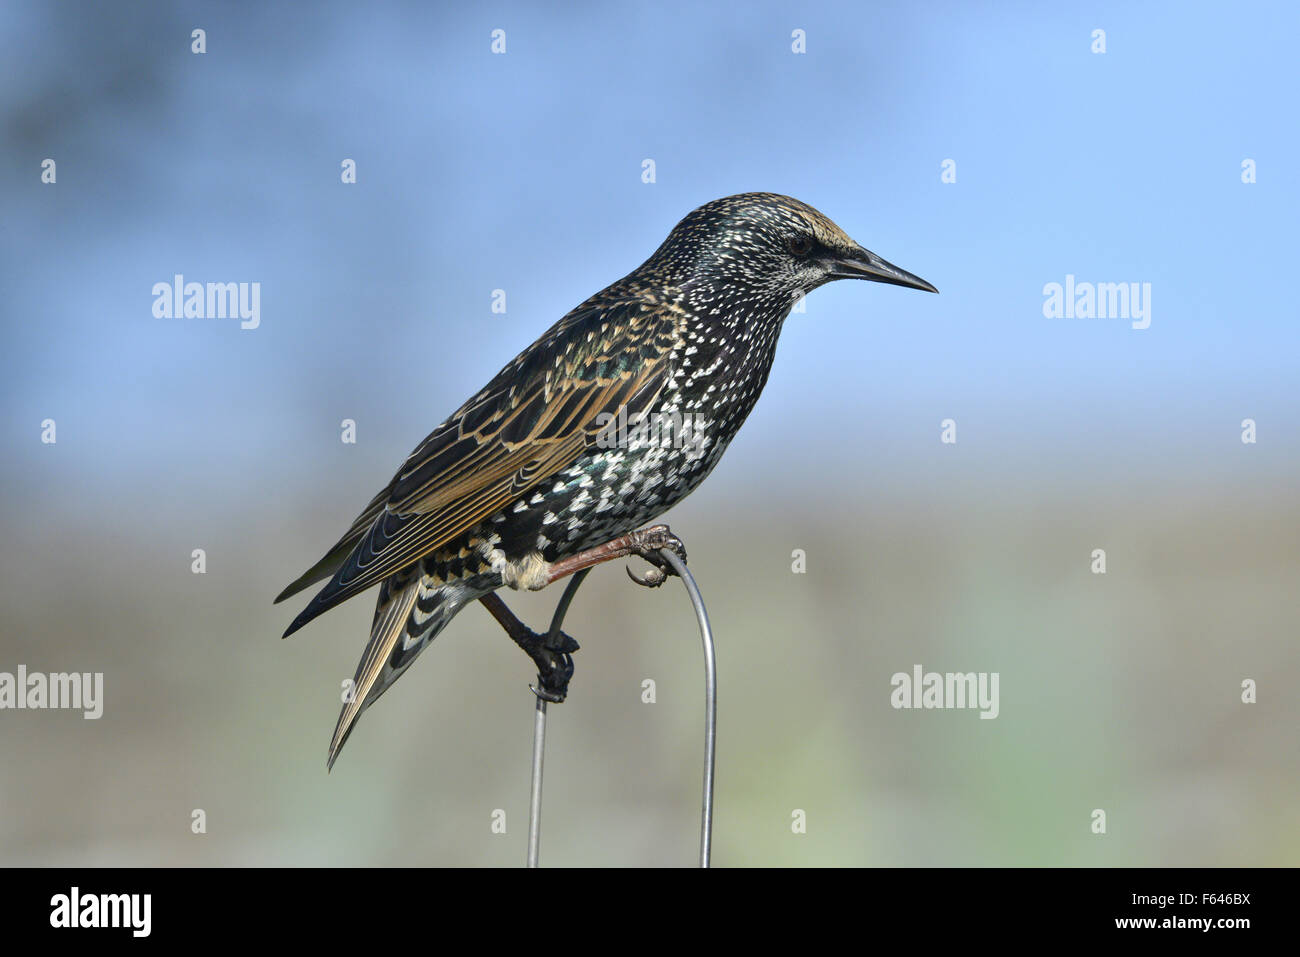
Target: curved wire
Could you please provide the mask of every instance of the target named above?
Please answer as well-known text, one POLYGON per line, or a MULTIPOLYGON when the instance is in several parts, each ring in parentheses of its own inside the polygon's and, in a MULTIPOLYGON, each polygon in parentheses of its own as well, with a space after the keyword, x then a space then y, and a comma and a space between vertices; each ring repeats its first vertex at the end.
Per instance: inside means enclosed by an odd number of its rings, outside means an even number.
MULTIPOLYGON (((711 627, 701 592, 692 574, 684 562, 670 549, 665 548, 659 552, 684 584, 696 615, 703 647, 705 670, 705 756, 700 838, 700 867, 710 868, 716 754, 717 683, 715 650, 711 627)), ((545 735, 546 731, 547 702, 540 695, 536 699, 535 712, 527 867, 534 868, 538 866, 545 735)), ((565 616, 577 590, 591 569, 583 569, 575 574, 568 584, 555 610, 547 640, 552 644, 558 639, 565 616)))
MULTIPOLYGON (((536 701, 534 729, 527 866, 534 869, 538 866, 544 751, 546 727, 547 701, 538 694, 536 701)), ((564 618, 578 589, 591 569, 583 569, 572 576, 555 610, 547 638, 547 644, 553 647, 561 631, 564 618)))
POLYGON ((696 614, 703 646, 705 670, 705 759, 700 843, 700 867, 710 868, 716 748, 716 734, 717 692, 715 651, 711 628, 704 602, 696 581, 687 566, 672 550, 665 548, 660 553, 681 579, 687 591, 696 614))

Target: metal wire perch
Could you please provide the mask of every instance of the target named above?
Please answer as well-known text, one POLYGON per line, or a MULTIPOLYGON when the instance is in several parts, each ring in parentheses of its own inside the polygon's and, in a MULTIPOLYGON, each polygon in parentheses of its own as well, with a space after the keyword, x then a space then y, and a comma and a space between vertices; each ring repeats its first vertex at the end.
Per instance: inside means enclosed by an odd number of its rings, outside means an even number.
MULTIPOLYGON (((672 549, 664 548, 659 553, 684 584, 696 615, 703 645, 705 673, 705 755, 700 840, 700 867, 710 867, 716 747, 716 663, 712 632, 704 602, 696 581, 685 563, 672 549)), ((536 695, 534 729, 527 867, 538 867, 547 702, 541 695, 536 695)), ((564 618, 576 592, 590 570, 585 569, 573 575, 556 607, 546 641, 553 646, 559 638, 564 618)))

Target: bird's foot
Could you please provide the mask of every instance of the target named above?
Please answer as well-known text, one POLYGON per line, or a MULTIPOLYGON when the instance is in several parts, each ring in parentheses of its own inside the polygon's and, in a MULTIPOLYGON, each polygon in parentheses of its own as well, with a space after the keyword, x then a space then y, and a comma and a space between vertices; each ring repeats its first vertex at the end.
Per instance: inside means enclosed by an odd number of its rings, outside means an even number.
POLYGON ((549 634, 539 634, 528 627, 514 615, 494 591, 481 597, 480 600, 511 638, 530 658, 538 668, 538 684, 531 689, 543 700, 558 703, 565 700, 568 684, 574 670, 572 653, 579 650, 579 644, 570 636, 561 630, 553 643, 549 634))
POLYGON ((661 586, 668 577, 677 574, 661 553, 664 548, 674 552, 684 564, 687 560, 686 551, 683 543, 671 530, 667 525, 656 525, 632 532, 629 537, 633 543, 630 553, 638 555, 653 566, 644 575, 638 576, 630 568, 625 566, 629 578, 638 585, 653 588, 661 586))
POLYGON ((579 650, 579 643, 561 630, 553 648, 548 640, 549 636, 530 631, 518 643, 538 667, 538 685, 529 687, 540 698, 551 703, 561 703, 566 699, 569 682, 574 672, 572 653, 579 650))

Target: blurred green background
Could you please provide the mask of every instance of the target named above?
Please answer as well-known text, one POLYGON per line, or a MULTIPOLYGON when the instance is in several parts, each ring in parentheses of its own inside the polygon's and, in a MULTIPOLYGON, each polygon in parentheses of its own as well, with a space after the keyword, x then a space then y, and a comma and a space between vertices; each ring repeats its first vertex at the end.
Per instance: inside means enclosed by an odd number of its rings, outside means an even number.
MULTIPOLYGON (((950 496, 872 494, 842 483, 813 496, 801 465, 778 460, 772 470, 790 481, 797 504, 781 508, 748 490, 746 471, 725 461, 707 487, 673 514, 710 607, 721 669, 715 863, 817 865, 1292 865, 1298 860, 1296 654, 1297 506, 1242 492, 1250 483, 1149 496, 1002 493, 956 486, 950 496), (890 676, 917 663, 935 671, 999 671, 1001 715, 990 722, 973 711, 896 711, 889 706, 890 676), (1089 552, 1107 547, 1108 574, 1090 574, 1089 552), (1259 681, 1259 704, 1239 703, 1239 682, 1259 681), (1108 834, 1089 833, 1092 809, 1107 811, 1108 834), (791 574, 791 549, 807 550, 807 574, 791 574), (807 812, 807 834, 790 833, 794 808, 807 812)), ((106 713, 96 722, 72 712, 5 712, 0 728, 6 771, 0 792, 6 864, 520 864, 525 848, 532 705, 530 665, 479 607, 466 610, 393 690, 363 718, 332 775, 323 766, 340 690, 364 644, 371 601, 356 600, 298 637, 276 641, 288 613, 269 606, 270 592, 322 542, 312 525, 344 506, 315 499, 286 515, 260 505, 252 515, 266 541, 248 542, 245 510, 208 514, 182 535, 178 514, 162 515, 148 545, 108 522, 92 541, 51 535, 38 515, 5 515, 6 656, 48 670, 92 668, 106 671, 106 713), (208 574, 190 575, 185 551, 195 539, 209 550, 208 574), (207 811, 208 833, 190 834, 191 809, 207 811), (494 810, 506 811, 506 834, 490 832, 494 810)), ((695 853, 703 714, 700 648, 681 585, 645 592, 608 565, 583 586, 567 627, 583 644, 569 702, 551 709, 542 858, 547 865, 687 865, 695 853), (641 703, 643 679, 656 680, 657 704, 641 703)), ((557 594, 554 589, 511 602, 540 628, 557 594)))
MULTIPOLYGON (((105 672, 105 714, 0 710, 0 864, 520 865, 525 858, 532 668, 480 607, 468 608, 361 722, 331 775, 323 766, 341 691, 365 645, 374 599, 367 593, 280 642, 303 599, 272 607, 271 597, 322 553, 425 433, 564 311, 637 265, 694 205, 742 189, 786 191, 820 207, 867 247, 938 285, 940 297, 845 282, 818 291, 788 324, 765 397, 710 481, 666 518, 685 541, 716 631, 720 672, 715 864, 724 865, 1294 865, 1300 862, 1300 529, 1296 306, 1290 293, 1298 185, 1284 171, 1295 155, 1295 9, 1268 5, 1233 21, 1186 5, 973 8, 957 4, 754 4, 742 21, 720 6, 582 7, 552 16, 512 3, 459 13, 413 4, 226 7, 28 3, 0 10, 4 324, 0 547, 0 670, 105 672), (179 272, 196 281, 261 281, 262 325, 153 318, 151 286, 179 272), (1042 286, 1065 278, 1153 283, 1153 325, 1043 318, 1042 286), (1000 716, 891 708, 891 675, 930 670, 1000 673, 1000 716), (1259 183, 1239 182, 1242 157, 1259 160, 1259 183), (1109 52, 1090 55, 1090 30, 1108 29, 1109 52), (193 27, 208 29, 208 54, 188 50, 193 27), (43 158, 58 159, 57 185, 39 182, 43 158), (358 161, 357 185, 338 182, 345 156, 358 161), (357 445, 339 442, 342 419, 357 420, 357 445), (1259 422, 1258 445, 1239 441, 1246 417, 1259 422), (946 417, 958 421, 957 445, 938 441, 946 417), (488 49, 496 27, 510 37, 505 57, 488 49), (807 30, 808 54, 790 52, 794 27, 807 30), (509 292, 507 315, 490 313, 495 288, 509 292), (1258 704, 1241 703, 1242 680, 1258 681, 1258 704), (1090 573, 1094 548, 1107 550, 1107 574, 1090 573), (39 442, 45 418, 57 421, 57 445, 39 442), (658 182, 640 181, 644 157, 657 159, 658 182), (1107 811, 1107 834, 1090 832, 1095 808, 1107 811), (207 551, 207 573, 191 573, 193 549, 207 551)), ((698 636, 681 584, 647 592, 607 565, 584 585, 565 628, 582 643, 569 701, 551 709, 542 858, 545 865, 691 865, 696 855, 704 696, 698 636)), ((535 628, 544 626, 560 591, 506 598, 535 628)))

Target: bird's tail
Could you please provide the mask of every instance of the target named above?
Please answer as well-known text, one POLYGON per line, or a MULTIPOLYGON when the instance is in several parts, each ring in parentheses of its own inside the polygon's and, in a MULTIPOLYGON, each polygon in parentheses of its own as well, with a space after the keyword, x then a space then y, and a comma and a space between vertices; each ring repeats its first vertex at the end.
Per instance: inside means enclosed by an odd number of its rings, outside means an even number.
POLYGON ((330 746, 327 765, 331 769, 361 714, 399 678, 419 654, 466 603, 480 597, 478 592, 467 593, 465 584, 459 582, 445 583, 424 577, 417 565, 386 580, 381 587, 369 643, 358 665, 349 696, 343 705, 330 746))

